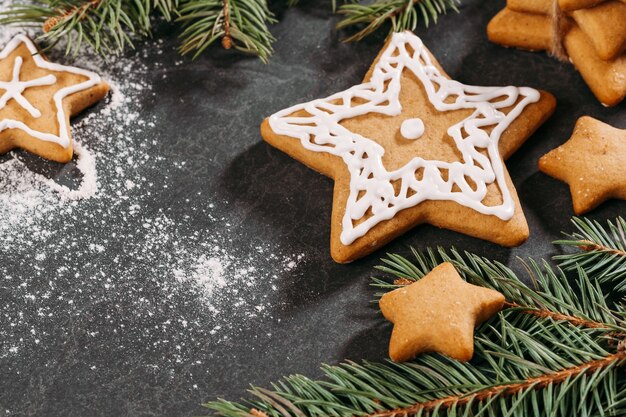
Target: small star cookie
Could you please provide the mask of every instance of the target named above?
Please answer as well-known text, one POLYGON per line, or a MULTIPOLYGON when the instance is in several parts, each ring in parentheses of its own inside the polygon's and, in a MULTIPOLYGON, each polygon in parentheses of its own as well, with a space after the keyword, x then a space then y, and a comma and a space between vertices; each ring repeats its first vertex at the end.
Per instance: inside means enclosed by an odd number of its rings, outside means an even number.
POLYGON ((553 112, 556 102, 550 94, 525 87, 482 87, 465 85, 449 78, 418 37, 409 31, 391 35, 362 83, 332 96, 287 108, 271 116, 262 123, 261 132, 265 141, 314 169, 334 179, 335 183, 331 227, 331 256, 339 263, 349 262, 368 254, 417 225, 427 223, 491 241, 508 247, 522 244, 528 238, 528 227, 511 180, 503 163, 553 112))
POLYGON ((505 300, 504 296, 497 291, 469 284, 462 279, 452 264, 447 262, 439 265, 419 281, 385 294, 380 300, 379 305, 385 318, 394 324, 389 347, 390 358, 397 362, 407 361, 422 353, 437 352, 461 361, 468 361, 473 357, 474 343, 474 327, 487 320, 501 310, 505 300))
POLYGON ((564 144, 541 157, 539 161, 539 170, 553 177, 569 184, 575 213, 582 214, 595 208, 607 199, 614 198, 626 200, 626 130, 620 130, 588 116, 579 118, 571 138, 564 144))
POLYGON ((67 162, 72 159, 73 151, 69 119, 105 97, 109 90, 108 85, 96 74, 90 71, 48 62, 30 38, 19 34, 9 42, 0 54, 0 155, 18 147, 56 162, 67 162))

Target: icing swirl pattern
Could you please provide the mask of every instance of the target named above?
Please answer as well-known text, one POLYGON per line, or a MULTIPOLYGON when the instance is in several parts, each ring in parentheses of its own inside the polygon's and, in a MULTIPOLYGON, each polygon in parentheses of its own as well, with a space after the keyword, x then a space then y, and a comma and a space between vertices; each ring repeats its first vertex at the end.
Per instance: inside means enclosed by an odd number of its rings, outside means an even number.
MULTIPOLYGON (((328 97, 297 105, 277 112, 268 119, 274 133, 300 140, 304 148, 316 152, 326 152, 342 158, 350 173, 350 192, 342 222, 341 243, 349 245, 379 223, 392 218, 401 210, 415 206, 426 200, 450 200, 486 215, 493 215, 505 221, 513 217, 515 205, 505 181, 504 169, 498 146, 501 135, 529 104, 539 100, 541 94, 533 88, 468 86, 445 77, 434 65, 420 38, 409 32, 394 34, 375 67, 369 81, 328 97), (401 168, 388 172, 383 163, 384 148, 375 141, 348 130, 339 123, 343 120, 374 112, 392 116, 400 115, 403 109, 398 97, 401 87, 401 75, 404 70, 412 71, 422 84, 431 104, 440 112, 462 109, 474 110, 469 117, 449 127, 447 132, 453 139, 462 157, 462 162, 449 162, 424 159, 417 155, 401 168), (496 183, 502 194, 502 204, 492 207, 484 204, 488 184, 496 183), (298 112, 307 112, 305 116, 293 116, 298 112), (394 183, 400 183, 399 192, 394 189, 394 183), (513 107, 505 114, 499 109, 513 107), (418 169, 423 173, 418 180, 418 169), (444 170, 448 175, 444 180, 444 170)), ((415 138, 422 135, 416 124, 407 127, 405 133, 415 138)))

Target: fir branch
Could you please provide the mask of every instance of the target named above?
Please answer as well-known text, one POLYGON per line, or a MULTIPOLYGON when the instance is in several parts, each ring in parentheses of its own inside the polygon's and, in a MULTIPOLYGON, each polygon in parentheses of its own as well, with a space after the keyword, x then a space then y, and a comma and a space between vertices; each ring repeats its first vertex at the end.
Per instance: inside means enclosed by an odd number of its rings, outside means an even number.
POLYGON ((136 35, 143 36, 151 36, 151 17, 156 11, 168 20, 176 8, 178 0, 38 0, 33 4, 22 4, 9 6, 7 10, 0 12, 0 24, 40 24, 44 32, 38 39, 49 42, 53 46, 62 40, 66 42, 66 53, 77 53, 83 44, 87 43, 97 52, 103 54, 120 53, 127 47, 133 47, 132 37, 136 35))
POLYGON ((209 46, 220 39, 224 48, 229 49, 233 47, 238 50, 257 55, 266 63, 273 50, 271 45, 275 40, 269 30, 267 25, 275 22, 273 15, 268 8, 266 0, 182 0, 177 21, 184 24, 185 28, 181 35, 183 41, 180 51, 184 54, 193 53, 194 58, 198 56, 209 46))
POLYGON ((86 2, 80 6, 76 5, 66 10, 59 10, 58 14, 50 17, 46 19, 44 23, 42 28, 44 33, 47 33, 54 29, 58 24, 65 20, 70 19, 74 16, 82 16, 90 10, 88 9, 95 9, 100 5, 101 0, 93 0, 86 2))
POLYGON ((368 414, 367 417, 392 417, 402 415, 416 415, 420 413, 428 413, 437 410, 463 406, 476 402, 484 402, 494 398, 515 396, 532 390, 544 389, 554 384, 561 384, 569 380, 578 378, 582 375, 591 376, 605 372, 617 366, 621 366, 626 360, 626 352, 621 351, 602 358, 556 372, 529 379, 522 382, 500 385, 485 389, 473 394, 462 396, 456 395, 415 404, 409 407, 368 414))
POLYGON ((565 321, 577 326, 589 328, 606 328, 605 324, 600 322, 588 320, 583 318, 563 314, 545 309, 535 309, 537 308, 529 309, 515 303, 506 301, 504 305, 505 308, 510 308, 517 309, 525 313, 544 318, 550 318, 555 321, 565 321))
POLYGON ((607 221, 606 227, 594 220, 583 218, 573 218, 572 222, 578 231, 567 235, 567 239, 556 241, 555 244, 580 249, 575 253, 556 256, 555 260, 559 262, 560 267, 567 271, 571 271, 579 266, 593 279, 601 283, 614 285, 616 291, 626 292, 626 220, 619 216, 614 222, 607 221))
POLYGON ((251 388, 251 401, 239 403, 220 400, 205 405, 223 416, 370 416, 384 417, 412 415, 445 416, 497 416, 519 417, 531 415, 570 416, 619 416, 626 410, 626 374, 619 368, 626 364, 626 308, 613 302, 613 290, 601 286, 590 278, 582 267, 572 268, 569 275, 553 268, 546 262, 527 262, 525 266, 533 284, 532 288, 522 283, 510 268, 469 253, 437 249, 414 253, 415 260, 411 261, 399 255, 389 255, 378 269, 392 276, 392 280, 376 278, 373 285, 380 291, 389 291, 420 279, 442 261, 452 262, 466 281, 503 291, 508 301, 507 309, 476 330, 474 359, 469 363, 460 363, 435 354, 423 355, 408 363, 347 363, 323 367, 326 378, 319 382, 300 376, 288 377, 273 385, 271 389, 251 388))
POLYGON ((436 23, 439 16, 450 9, 459 12, 457 7, 461 0, 376 0, 372 3, 353 2, 353 4, 345 4, 339 8, 339 13, 345 15, 344 19, 336 26, 340 29, 353 26, 365 26, 345 41, 358 41, 378 30, 386 23, 390 23, 392 31, 397 32, 415 29, 421 19, 427 27, 431 20, 436 23))
POLYGON ((532 319, 526 332, 510 333, 515 327, 503 320, 498 326, 505 328, 509 335, 501 346, 481 338, 477 340, 477 356, 481 357, 483 364, 461 363, 436 355, 425 355, 410 363, 347 363, 323 368, 327 380, 314 381, 302 376, 288 377, 273 386, 271 390, 253 388, 250 392, 257 399, 244 403, 236 403, 220 400, 205 405, 222 415, 234 417, 248 415, 252 409, 269 416, 299 416, 330 415, 341 416, 364 415, 381 416, 404 415, 461 415, 484 416, 504 415, 517 416, 539 415, 572 416, 608 415, 621 402, 616 393, 623 384, 623 372, 617 370, 626 360, 623 348, 609 354, 591 338, 580 337, 580 330, 572 326, 553 333, 562 334, 572 338, 572 347, 555 349, 533 334, 532 327, 552 330, 563 326, 544 322, 545 326, 535 326, 539 321, 532 319), (523 349, 536 357, 531 361, 518 353, 523 349), (551 362, 552 356, 573 357, 551 362), (561 367, 573 360, 579 361, 571 366, 561 367), (494 358, 504 358, 506 366, 494 358), (597 389, 593 396, 586 395, 593 389, 597 389))
MULTIPOLYGON (((77 52, 85 42, 102 55, 122 52, 127 47, 133 47, 133 36, 151 37, 152 21, 156 14, 163 16, 168 21, 174 19, 183 25, 181 53, 197 56, 218 40, 225 49, 234 48, 241 51, 257 55, 266 63, 273 50, 272 44, 275 40, 267 26, 275 22, 274 16, 268 7, 267 0, 34 0, 34 2, 11 6, 7 10, 0 12, 0 24, 42 25, 43 34, 39 39, 51 42, 51 46, 62 40, 66 41, 66 53, 77 52)), ((389 21, 393 31, 414 30, 421 19, 427 25, 449 9, 456 10, 460 0, 376 0, 372 3, 358 0, 346 0, 338 11, 346 17, 338 24, 338 29, 356 25, 363 27, 347 41, 359 40, 374 32, 389 21)), ((288 5, 295 5, 298 0, 287 0, 288 5)), ((333 12, 337 7, 337 0, 332 0, 333 12)))
MULTIPOLYGON (((453 248, 449 251, 439 248, 435 250, 429 249, 423 253, 413 250, 415 264, 400 255, 389 255, 377 269, 403 279, 400 283, 407 284, 405 280, 414 281, 420 279, 441 262, 452 262, 464 279, 473 284, 495 289, 505 295, 507 301, 522 310, 539 315, 550 315, 563 318, 574 317, 589 322, 595 322, 610 326, 619 326, 619 319, 613 311, 618 305, 609 305, 606 295, 597 283, 590 278, 583 269, 577 269, 575 277, 569 277, 560 270, 555 270, 546 262, 538 263, 532 260, 523 263, 533 284, 533 288, 523 283, 511 269, 502 264, 468 253, 462 254, 453 248)), ((384 291, 376 293, 377 298, 387 291, 398 287, 398 282, 391 283, 374 277, 373 286, 384 291)))

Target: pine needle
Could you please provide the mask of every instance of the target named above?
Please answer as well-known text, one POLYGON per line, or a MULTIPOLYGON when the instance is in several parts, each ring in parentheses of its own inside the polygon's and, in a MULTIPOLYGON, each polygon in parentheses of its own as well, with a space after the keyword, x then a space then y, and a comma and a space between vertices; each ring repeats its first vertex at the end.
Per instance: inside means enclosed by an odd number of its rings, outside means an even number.
POLYGON ((504 416, 509 417, 542 416, 567 417, 618 416, 626 413, 626 373, 622 370, 626 362, 626 312, 620 295, 608 282, 604 269, 615 272, 615 250, 622 251, 626 245, 624 221, 619 217, 615 223, 608 223, 606 228, 590 220, 573 219, 578 231, 558 244, 578 248, 577 252, 557 257, 562 268, 555 268, 549 262, 529 260, 523 263, 534 285, 528 286, 507 266, 467 252, 437 248, 420 252, 413 249, 413 259, 389 253, 377 269, 384 277, 374 278, 372 284, 377 290, 377 296, 420 279, 441 262, 451 262, 467 282, 496 289, 505 295, 508 308, 476 330, 474 359, 468 363, 461 363, 436 354, 422 355, 413 361, 401 364, 390 362, 350 362, 321 368, 327 378, 317 381, 301 376, 289 376, 272 385, 271 389, 252 388, 250 400, 242 402, 219 400, 204 405, 219 415, 231 417, 250 416, 351 416, 386 417, 412 415, 421 416, 504 416), (603 268, 589 267, 588 256, 593 249, 604 260, 603 268))
POLYGON ((181 0, 181 5, 178 11, 179 15, 177 22, 184 23, 184 29, 181 35, 183 41, 180 51, 184 54, 192 53, 194 58, 198 56, 208 47, 220 39, 225 49, 233 48, 246 53, 254 54, 266 62, 273 51, 272 44, 275 40, 268 28, 269 24, 276 23, 273 15, 269 10, 266 0, 181 0))
POLYGON ((621 217, 616 218, 615 222, 607 221, 605 227, 598 222, 590 219, 574 217, 572 221, 577 231, 566 235, 567 239, 556 241, 555 244, 580 250, 574 253, 556 256, 555 259, 563 270, 570 271, 580 266, 590 278, 604 284, 610 284, 619 292, 626 292, 626 221, 621 217))
MULTIPOLYGON (((0 13, 0 24, 15 24, 23 26, 40 26, 43 33, 38 39, 49 42, 51 47, 61 41, 65 41, 67 53, 77 53, 83 45, 88 45, 101 55, 118 54, 129 48, 133 48, 137 38, 151 37, 153 23, 161 17, 180 26, 182 43, 179 49, 181 53, 197 57, 213 44, 220 42, 225 49, 235 49, 245 53, 256 55, 266 63, 272 53, 275 40, 268 28, 276 22, 267 0, 36 0, 10 7, 0 13)), ((450 9, 456 10, 460 0, 345 0, 339 8, 336 0, 331 0, 332 9, 346 17, 338 24, 338 28, 357 26, 359 31, 346 39, 350 41, 362 39, 389 23, 392 31, 414 30, 420 21, 427 25, 438 20, 438 16, 450 9)), ((295 6, 299 0, 286 0, 287 5, 295 6)))
POLYGON ((372 2, 353 2, 339 7, 339 13, 345 16, 336 27, 340 29, 354 26, 361 27, 356 33, 348 37, 345 41, 359 41, 375 32, 386 24, 390 24, 392 31, 397 32, 408 30, 415 30, 421 20, 427 28, 431 21, 436 23, 440 15, 451 9, 458 12, 458 6, 461 0, 376 0, 372 2))
POLYGON ((133 38, 137 36, 151 36, 152 23, 151 17, 157 15, 170 19, 178 5, 178 0, 39 0, 31 4, 13 5, 4 11, 0 11, 0 24, 41 25, 43 33, 38 40, 49 42, 53 46, 63 40, 66 44, 66 53, 77 53, 84 44, 88 44, 97 52, 103 54, 119 54, 127 48, 133 48, 133 38))

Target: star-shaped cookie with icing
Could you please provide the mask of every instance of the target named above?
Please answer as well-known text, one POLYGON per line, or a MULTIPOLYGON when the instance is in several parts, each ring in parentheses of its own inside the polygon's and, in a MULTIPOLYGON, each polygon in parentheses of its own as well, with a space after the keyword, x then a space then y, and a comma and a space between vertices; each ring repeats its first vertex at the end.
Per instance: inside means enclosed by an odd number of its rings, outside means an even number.
POLYGON ((26 35, 17 35, 8 43, 0 54, 0 155, 18 147, 56 162, 67 162, 72 159, 73 151, 70 126, 70 118, 105 97, 109 90, 108 85, 96 74, 90 71, 49 62, 41 53, 33 42, 26 35))
POLYGON ((503 163, 553 112, 556 103, 552 95, 529 88, 468 86, 450 79, 418 37, 408 31, 391 35, 362 83, 329 97, 290 107, 267 118, 261 126, 262 136, 268 143, 335 181, 331 231, 331 255, 338 262, 349 262, 370 253, 418 224, 428 223, 507 246, 519 245, 528 238, 528 228, 512 182, 503 163))
POLYGON ((389 349, 391 359, 399 362, 409 360, 422 353, 437 352, 461 361, 468 361, 472 358, 474 349, 474 326, 487 320, 503 308, 505 299, 502 294, 494 290, 470 284, 464 281, 451 263, 446 262, 439 265, 419 281, 385 294, 379 303, 382 312, 386 319, 394 323, 389 349))
POLYGON ((626 200, 626 130, 618 129, 588 116, 584 116, 577 121, 573 134, 567 142, 540 158, 539 167, 542 172, 569 184, 575 214, 583 214, 595 208, 605 201, 611 198, 626 200))

